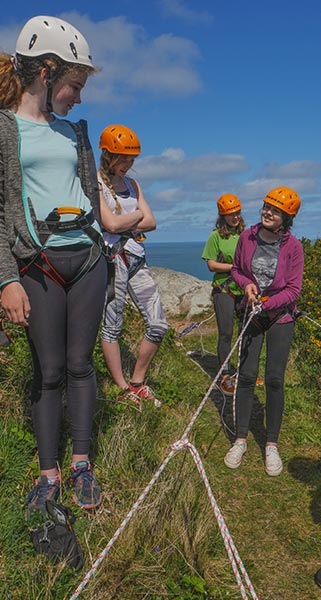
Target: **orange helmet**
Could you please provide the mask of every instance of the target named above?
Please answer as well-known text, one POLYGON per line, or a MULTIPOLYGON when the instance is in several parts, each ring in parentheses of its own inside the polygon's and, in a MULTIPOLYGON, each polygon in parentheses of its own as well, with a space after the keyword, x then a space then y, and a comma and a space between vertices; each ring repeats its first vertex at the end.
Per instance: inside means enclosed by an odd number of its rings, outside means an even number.
POLYGON ((217 203, 218 211, 220 215, 227 215, 241 210, 242 206, 240 201, 236 195, 230 194, 224 194, 218 199, 217 203))
POLYGON ((123 125, 110 125, 104 129, 100 137, 99 148, 102 149, 107 149, 110 153, 115 154, 135 155, 139 155, 141 151, 140 141, 134 131, 123 125))
POLYGON ((264 200, 268 204, 269 204, 278 208, 284 212, 290 215, 295 216, 299 210, 301 203, 300 198, 297 193, 293 190, 289 188, 285 187, 278 187, 268 192, 264 200))

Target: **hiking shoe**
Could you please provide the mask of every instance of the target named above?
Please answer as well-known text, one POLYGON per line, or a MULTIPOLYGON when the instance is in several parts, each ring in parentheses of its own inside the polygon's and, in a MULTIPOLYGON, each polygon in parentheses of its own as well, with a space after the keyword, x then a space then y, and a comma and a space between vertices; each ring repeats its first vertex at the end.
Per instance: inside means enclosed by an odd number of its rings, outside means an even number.
POLYGON ((71 474, 69 482, 74 488, 73 501, 79 506, 83 508, 90 509, 96 508, 101 504, 102 500, 101 490, 89 461, 80 461, 71 466, 71 474))
POLYGON ((136 393, 131 391, 129 387, 125 389, 125 391, 116 398, 116 402, 125 403, 125 404, 134 405, 135 408, 141 412, 142 410, 142 400, 135 394, 136 393))
POLYGON ((235 387, 232 378, 229 374, 227 374, 222 377, 220 385, 220 388, 224 395, 231 396, 233 396, 235 387))
POLYGON ((26 516, 27 521, 33 511, 40 511, 43 516, 47 515, 46 514, 46 500, 56 501, 58 499, 60 491, 60 481, 58 478, 54 483, 49 482, 47 476, 41 474, 35 481, 35 485, 28 495, 26 502, 27 509, 26 516))
POLYGON ((243 456, 247 449, 247 443, 244 441, 237 440, 230 449, 227 453, 224 458, 224 462, 226 466, 233 469, 238 468, 241 464, 243 456))
POLYGON ((161 407, 161 401, 156 398, 151 388, 144 384, 138 387, 137 387, 130 385, 129 386, 128 391, 129 389, 129 394, 134 394, 139 401, 149 401, 154 403, 154 406, 158 408, 161 407))
POLYGON ((281 473, 283 469, 283 465, 282 460, 279 454, 277 446, 270 445, 266 446, 265 453, 265 470, 268 475, 273 476, 277 476, 281 473))
POLYGON ((260 377, 257 377, 256 382, 256 386, 260 386, 264 385, 264 379, 260 377))

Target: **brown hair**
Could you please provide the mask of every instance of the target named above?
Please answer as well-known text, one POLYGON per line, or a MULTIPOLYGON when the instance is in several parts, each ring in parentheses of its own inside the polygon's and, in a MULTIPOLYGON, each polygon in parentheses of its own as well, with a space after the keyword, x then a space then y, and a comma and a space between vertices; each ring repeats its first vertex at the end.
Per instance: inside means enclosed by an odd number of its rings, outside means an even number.
MULTIPOLYGON (((220 236, 224 239, 228 239, 230 236, 232 232, 232 228, 228 226, 224 217, 224 215, 219 215, 217 220, 216 223, 216 228, 218 231, 220 236)), ((237 227, 233 228, 235 232, 239 235, 244 231, 245 227, 245 223, 243 217, 241 216, 238 224, 237 227)))
POLYGON ((32 84, 39 75, 42 69, 46 68, 52 82, 56 81, 68 72, 83 70, 88 74, 94 73, 99 70, 88 66, 69 63, 54 55, 38 57, 27 57, 19 54, 12 56, 3 52, 0 56, 0 108, 16 110, 20 104, 22 95, 28 86, 32 84))
POLYGON ((114 167, 122 155, 110 153, 107 149, 102 149, 100 160, 100 170, 99 170, 101 178, 105 184, 109 189, 115 201, 116 207, 116 214, 121 214, 122 210, 121 204, 120 204, 115 191, 113 187, 111 182, 111 178, 114 174, 114 167))

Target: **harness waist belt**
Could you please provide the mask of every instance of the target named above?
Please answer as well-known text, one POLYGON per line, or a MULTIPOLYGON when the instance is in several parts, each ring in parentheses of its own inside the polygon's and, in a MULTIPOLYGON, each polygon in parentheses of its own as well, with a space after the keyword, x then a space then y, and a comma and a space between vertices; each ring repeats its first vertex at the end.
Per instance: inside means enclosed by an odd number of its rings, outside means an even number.
POLYGON ((38 220, 37 223, 40 242, 44 246, 51 234, 55 234, 64 233, 72 231, 81 230, 105 253, 105 245, 101 233, 92 226, 95 221, 95 217, 92 209, 88 214, 82 209, 75 207, 59 207, 53 209, 49 214, 45 220, 38 220), (71 220, 61 221, 60 218, 62 214, 73 214, 77 216, 71 220))
MULTIPOLYGON (((37 222, 39 233, 44 234, 60 233, 74 230, 83 229, 93 224, 95 220, 93 209, 88 213, 81 209, 78 209, 79 211, 76 217, 72 220, 60 221, 60 214, 66 214, 67 212, 63 206, 61 212, 57 209, 53 210, 44 221, 37 220, 37 222)), ((69 214, 72 210, 70 206, 69 214)))

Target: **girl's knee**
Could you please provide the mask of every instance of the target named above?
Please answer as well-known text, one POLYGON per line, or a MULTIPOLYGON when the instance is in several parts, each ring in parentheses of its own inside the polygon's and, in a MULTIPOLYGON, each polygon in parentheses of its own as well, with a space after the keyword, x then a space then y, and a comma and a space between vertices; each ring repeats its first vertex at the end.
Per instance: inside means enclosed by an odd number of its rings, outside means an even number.
POLYGON ((147 328, 145 336, 147 340, 153 343, 161 343, 168 330, 168 326, 167 322, 161 322, 163 323, 154 324, 150 324, 147 328))
POLYGON ((280 377, 266 375, 265 381, 266 387, 267 387, 275 391, 281 390, 283 387, 283 379, 280 377))
POLYGON ((39 369, 35 369, 34 378, 34 383, 37 388, 44 390, 52 390, 57 389, 63 385, 65 377, 65 365, 58 365, 48 364, 47 366, 43 365, 39 369))

